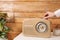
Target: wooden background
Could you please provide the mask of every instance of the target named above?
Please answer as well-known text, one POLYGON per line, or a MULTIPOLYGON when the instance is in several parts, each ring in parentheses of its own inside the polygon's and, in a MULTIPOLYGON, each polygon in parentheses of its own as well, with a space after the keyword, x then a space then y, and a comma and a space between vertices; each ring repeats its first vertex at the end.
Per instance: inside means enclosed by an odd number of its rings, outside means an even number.
MULTIPOLYGON (((7 12, 8 13, 10 17, 8 17, 13 19, 10 19, 10 22, 6 24, 11 28, 9 29, 11 29, 9 33, 8 32, 9 37, 8 35, 9 40, 13 40, 13 38, 17 36, 17 35, 21 33, 22 29, 22 21, 26 18, 43 18, 44 17, 44 13, 47 11, 49 11, 53 12, 58 9, 60 9, 60 0, 0 0, 0 10, 4 12, 7 12), (12 22, 12 20, 13 20, 13 21, 12 22)), ((51 30, 52 30, 57 26, 55 25, 60 24, 60 18, 54 17, 52 18, 47 19, 50 20, 52 24, 51 26, 51 30)))

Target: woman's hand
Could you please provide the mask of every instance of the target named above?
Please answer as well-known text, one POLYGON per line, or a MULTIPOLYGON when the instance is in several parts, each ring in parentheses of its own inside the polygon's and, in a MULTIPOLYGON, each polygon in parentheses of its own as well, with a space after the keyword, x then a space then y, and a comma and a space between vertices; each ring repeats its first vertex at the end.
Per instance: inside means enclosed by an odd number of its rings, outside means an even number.
POLYGON ((52 12, 46 12, 44 16, 45 19, 47 19, 51 17, 54 17, 54 13, 52 12))

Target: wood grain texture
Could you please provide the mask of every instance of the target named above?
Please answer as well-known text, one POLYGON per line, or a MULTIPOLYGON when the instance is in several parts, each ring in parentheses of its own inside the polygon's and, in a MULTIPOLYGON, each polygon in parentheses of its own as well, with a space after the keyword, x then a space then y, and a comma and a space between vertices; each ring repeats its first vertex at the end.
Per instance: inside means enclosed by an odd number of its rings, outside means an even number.
POLYGON ((35 1, 35 2, 40 1, 52 1, 57 2, 55 1, 60 1, 60 0, 0 0, 1 1, 21 1, 25 2, 26 1, 30 2, 35 1))
POLYGON ((8 36, 8 40, 13 40, 17 35, 21 33, 22 32, 12 32, 7 34, 8 36))
POLYGON ((38 17, 36 18, 44 17, 44 13, 37 13, 33 12, 35 13, 15 13, 15 18, 35 18, 38 17))
MULTIPOLYGON (((51 23, 52 24, 60 24, 60 19, 50 19, 52 18, 48 19, 51 23)), ((19 22, 17 23, 21 22, 25 21, 23 20, 27 18, 15 18, 15 22, 19 22)), ((37 17, 36 16, 36 18, 37 18, 37 17)))
POLYGON ((19 23, 9 23, 5 24, 12 30, 9 31, 21 32, 22 23, 21 22, 19 23))
POLYGON ((55 11, 55 10, 60 8, 59 4, 60 6, 60 1, 59 3, 57 2, 15 2, 13 3, 14 5, 14 9, 13 7, 14 12, 18 12, 16 11, 21 12, 30 12, 41 11, 46 12, 44 11, 55 11), (51 9, 52 9, 53 10, 51 10, 51 9))
MULTIPOLYGON (((0 11, 8 12, 9 14, 9 12, 14 13, 15 17, 15 23, 7 23, 7 27, 8 25, 11 29, 11 30, 8 34, 8 36, 9 40, 13 40, 14 36, 15 38, 20 32, 21 34, 22 28, 22 22, 23 22, 25 18, 39 18, 44 17, 44 13, 47 11, 50 11, 54 12, 55 10, 60 9, 60 0, 0 0, 0 11)), ((50 19, 52 18, 48 19, 52 22, 51 28, 52 32, 54 28, 55 28, 56 24, 60 24, 60 18, 56 18, 52 19, 54 18, 50 19)))
POLYGON ((8 40, 13 40, 17 35, 21 33, 22 29, 22 23, 9 23, 5 24, 10 28, 10 30, 8 34, 8 40))
POLYGON ((5 11, 9 12, 7 11, 19 12, 31 12, 40 11, 44 11, 42 12, 46 11, 55 11, 55 10, 60 8, 60 7, 59 4, 60 6, 60 1, 58 2, 50 2, 52 1, 46 2, 47 1, 41 2, 43 1, 37 2, 12 2, 14 1, 10 2, 5 2, 1 1, 3 2, 0 1, 0 6, 1 4, 0 9, 4 11, 5 11), (53 10, 51 10, 51 9, 52 9, 53 10))

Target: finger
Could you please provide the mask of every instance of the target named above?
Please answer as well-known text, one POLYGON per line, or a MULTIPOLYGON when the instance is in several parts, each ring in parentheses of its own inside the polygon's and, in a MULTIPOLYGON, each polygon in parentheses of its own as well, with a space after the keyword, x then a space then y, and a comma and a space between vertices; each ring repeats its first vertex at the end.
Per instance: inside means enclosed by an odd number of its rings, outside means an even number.
POLYGON ((44 17, 48 16, 50 12, 46 12, 44 15, 44 17))
POLYGON ((47 11, 44 15, 48 14, 47 11))
POLYGON ((48 17, 44 17, 44 19, 47 19, 51 16, 46 16, 48 17))
POLYGON ((42 18, 45 19, 49 19, 46 17, 42 18))
POLYGON ((50 15, 46 14, 45 17, 46 17, 50 15))

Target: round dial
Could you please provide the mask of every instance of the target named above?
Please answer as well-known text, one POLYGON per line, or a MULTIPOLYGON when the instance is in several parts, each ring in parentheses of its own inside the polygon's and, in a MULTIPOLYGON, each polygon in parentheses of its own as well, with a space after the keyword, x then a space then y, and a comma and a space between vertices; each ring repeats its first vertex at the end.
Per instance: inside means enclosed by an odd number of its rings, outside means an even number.
POLYGON ((36 30, 39 32, 45 32, 47 29, 47 24, 43 22, 38 22, 36 25, 36 30))

